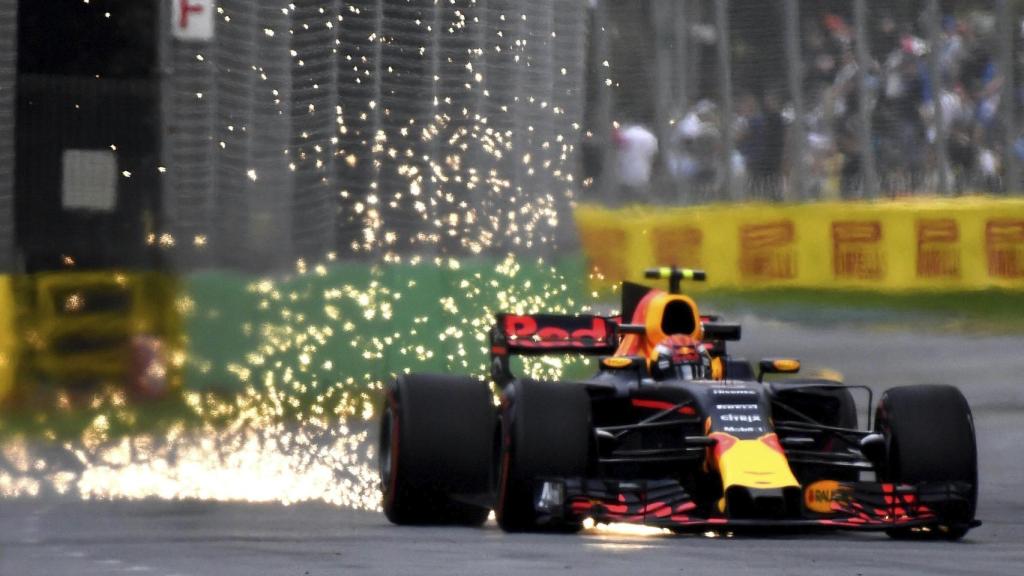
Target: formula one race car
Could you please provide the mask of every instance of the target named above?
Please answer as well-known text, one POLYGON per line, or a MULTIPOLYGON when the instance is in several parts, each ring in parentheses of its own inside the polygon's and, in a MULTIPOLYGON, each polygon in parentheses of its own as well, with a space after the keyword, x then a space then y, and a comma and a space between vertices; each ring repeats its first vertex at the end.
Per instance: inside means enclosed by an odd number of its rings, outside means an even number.
POLYGON ((621 317, 499 314, 490 335, 493 380, 501 394, 498 408, 489 383, 474 378, 432 375, 403 375, 388 387, 380 434, 380 469, 385 515, 396 524, 483 524, 493 509, 499 526, 506 531, 576 531, 585 521, 641 523, 681 532, 781 528, 842 528, 886 531, 892 537, 959 539, 976 525, 977 459, 972 415, 965 398, 955 387, 934 385, 896 387, 884 392, 866 428, 859 428, 854 392, 872 402, 870 389, 825 379, 764 378, 766 374, 797 373, 801 364, 793 359, 760 360, 757 373, 749 362, 728 355, 726 343, 740 338, 741 328, 698 313, 696 303, 678 290, 682 279, 704 280, 701 271, 665 268, 648 270, 647 277, 669 279, 669 291, 624 283, 621 317), (510 356, 567 353, 600 356, 598 373, 588 380, 555 382, 513 377, 510 356))

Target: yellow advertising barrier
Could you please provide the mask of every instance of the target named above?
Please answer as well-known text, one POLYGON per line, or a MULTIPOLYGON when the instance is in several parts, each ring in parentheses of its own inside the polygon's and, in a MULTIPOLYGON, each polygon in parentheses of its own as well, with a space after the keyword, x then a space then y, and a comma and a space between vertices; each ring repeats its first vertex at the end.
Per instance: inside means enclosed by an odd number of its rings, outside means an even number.
POLYGON ((152 271, 132 271, 95 270, 91 271, 54 271, 25 275, 0 275, 0 404, 18 387, 26 389, 43 381, 64 386, 79 386, 87 382, 109 381, 137 387, 133 391, 157 396, 164 388, 181 386, 184 339, 182 321, 174 303, 179 290, 177 278, 165 273, 152 271))
POLYGON ((18 368, 17 364, 20 350, 15 324, 16 316, 14 289, 11 277, 7 275, 0 275, 0 401, 4 400, 14 387, 18 368))
POLYGON ((577 208, 575 216, 589 268, 597 273, 598 284, 641 279, 643 269, 657 264, 701 268, 708 272, 708 287, 750 288, 765 287, 837 288, 879 290, 956 290, 994 288, 1024 289, 1024 200, 970 197, 954 199, 923 199, 871 202, 838 202, 796 205, 762 204, 715 205, 671 208, 638 206, 615 210, 586 205, 577 208))

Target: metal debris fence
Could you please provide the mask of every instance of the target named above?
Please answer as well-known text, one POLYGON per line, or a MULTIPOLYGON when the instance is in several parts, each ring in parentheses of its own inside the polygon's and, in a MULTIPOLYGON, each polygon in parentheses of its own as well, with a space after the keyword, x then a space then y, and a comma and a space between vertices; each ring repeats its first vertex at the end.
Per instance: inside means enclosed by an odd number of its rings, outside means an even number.
POLYGON ((215 38, 208 44, 165 39, 165 148, 164 217, 181 266, 225 265, 253 269, 295 265, 296 257, 318 262, 327 255, 394 259, 473 254, 514 247, 548 252, 567 234, 569 205, 577 187, 575 163, 584 109, 584 66, 589 10, 585 0, 427 0, 220 0, 217 5, 215 38))
MULTIPOLYGON (((222 266, 265 271, 328 258, 404 260, 523 250, 544 253, 572 243, 571 202, 682 204, 756 200, 797 202, 924 195, 1018 194, 1024 150, 1021 122, 1021 5, 1013 0, 779 0, 216 0, 214 39, 196 42, 172 38, 170 0, 153 0, 161 5, 158 37, 162 111, 160 217, 153 238, 181 269, 222 266), (629 155, 632 124, 658 143, 629 155), (650 166, 624 179, 639 163, 650 166)), ((6 270, 15 267, 13 176, 17 0, 0 0, 0 258, 6 270)))
POLYGON ((667 204, 688 204, 739 200, 802 201, 980 193, 1019 194, 1024 142, 1020 127, 1022 6, 1012 0, 897 0, 780 0, 604 0, 596 4, 599 20, 608 24, 594 44, 608 92, 597 97, 593 147, 603 151, 587 170, 595 185, 584 197, 609 205, 637 201, 667 204), (658 138, 658 153, 622 153, 634 143, 603 129, 614 122, 623 127, 639 125, 658 138), (654 163, 651 178, 640 187, 615 172, 639 158, 654 163))

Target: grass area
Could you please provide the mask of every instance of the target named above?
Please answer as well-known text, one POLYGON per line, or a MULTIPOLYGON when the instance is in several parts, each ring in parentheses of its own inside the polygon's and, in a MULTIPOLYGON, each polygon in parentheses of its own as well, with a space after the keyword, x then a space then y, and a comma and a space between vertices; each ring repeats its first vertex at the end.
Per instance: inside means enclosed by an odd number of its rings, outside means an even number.
POLYGON ((1024 292, 993 290, 962 292, 883 293, 866 291, 791 289, 786 288, 739 291, 720 291, 699 293, 698 300, 706 307, 726 314, 749 313, 784 321, 812 323, 862 325, 905 325, 909 320, 922 329, 955 330, 969 333, 1024 334, 1024 292))
POLYGON ((290 390, 289 394, 315 395, 330 387, 360 388, 365 382, 384 379, 409 370, 484 375, 488 369, 486 333, 496 312, 513 310, 528 311, 574 312, 586 305, 582 258, 576 256, 549 263, 538 261, 481 259, 450 263, 372 265, 364 263, 337 263, 278 279, 261 279, 221 272, 205 273, 188 278, 185 283, 192 306, 184 321, 189 348, 185 379, 187 388, 195 390, 239 390, 250 385, 272 385, 290 390))

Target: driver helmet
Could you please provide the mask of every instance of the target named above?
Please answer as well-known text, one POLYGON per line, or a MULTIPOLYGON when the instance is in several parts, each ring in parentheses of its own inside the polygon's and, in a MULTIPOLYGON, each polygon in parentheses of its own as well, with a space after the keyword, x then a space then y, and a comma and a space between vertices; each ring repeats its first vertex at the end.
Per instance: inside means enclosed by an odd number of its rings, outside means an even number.
POLYGON ((667 337, 654 347, 651 368, 652 374, 656 380, 677 379, 690 380, 707 378, 711 371, 711 360, 707 350, 702 343, 693 339, 689 336, 676 334, 667 337))

